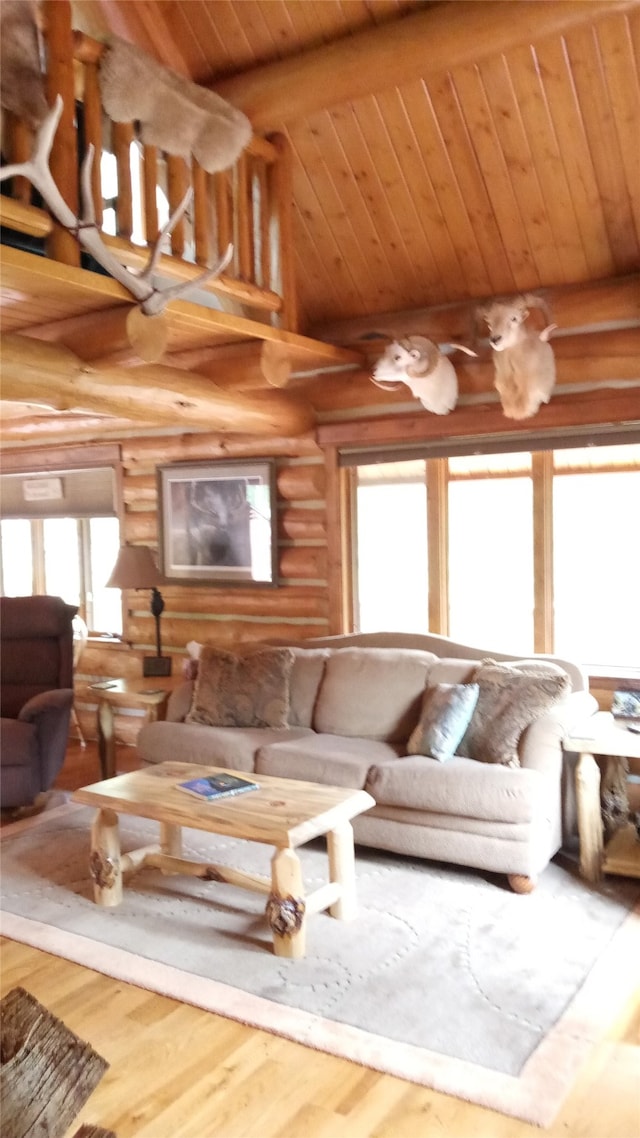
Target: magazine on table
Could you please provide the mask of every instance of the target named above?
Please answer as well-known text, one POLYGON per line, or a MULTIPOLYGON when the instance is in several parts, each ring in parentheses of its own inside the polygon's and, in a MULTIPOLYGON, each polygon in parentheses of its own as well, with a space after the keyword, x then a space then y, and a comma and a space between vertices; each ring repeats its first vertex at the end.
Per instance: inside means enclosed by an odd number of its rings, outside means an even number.
POLYGON ((233 796, 250 791, 259 789, 259 785, 252 781, 225 772, 213 775, 203 775, 177 784, 177 789, 206 801, 214 801, 224 797, 233 796))

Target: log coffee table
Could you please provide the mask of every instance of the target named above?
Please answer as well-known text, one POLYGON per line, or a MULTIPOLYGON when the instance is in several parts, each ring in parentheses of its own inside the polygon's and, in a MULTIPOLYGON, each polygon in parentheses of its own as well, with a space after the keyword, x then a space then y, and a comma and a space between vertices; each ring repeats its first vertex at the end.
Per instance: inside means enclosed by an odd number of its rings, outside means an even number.
POLYGON ((144 867, 156 867, 166 874, 180 874, 231 884, 267 895, 266 914, 273 934, 274 954, 296 959, 304 956, 306 916, 327 909, 334 918, 350 921, 356 914, 356 901, 352 818, 376 805, 368 792, 255 774, 246 776, 259 783, 259 789, 213 802, 200 801, 175 787, 178 782, 203 775, 220 773, 224 768, 169 762, 128 773, 79 789, 72 794, 73 801, 97 807, 91 838, 90 868, 96 904, 111 907, 121 903, 123 879, 144 867), (274 846, 270 878, 182 858, 182 826, 274 846), (321 835, 327 836, 329 881, 306 898, 296 848, 321 835), (120 848, 118 814, 130 814, 160 822, 160 843, 122 854, 120 848))

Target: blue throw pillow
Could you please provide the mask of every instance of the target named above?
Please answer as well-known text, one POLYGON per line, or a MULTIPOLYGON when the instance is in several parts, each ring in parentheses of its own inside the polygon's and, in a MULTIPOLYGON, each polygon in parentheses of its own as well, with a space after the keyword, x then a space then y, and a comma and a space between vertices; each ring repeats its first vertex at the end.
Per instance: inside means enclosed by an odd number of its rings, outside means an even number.
POLYGON ((439 683, 425 690, 419 721, 408 740, 407 753, 429 756, 441 762, 446 761, 452 757, 470 722, 478 699, 479 687, 478 683, 458 684, 439 683))

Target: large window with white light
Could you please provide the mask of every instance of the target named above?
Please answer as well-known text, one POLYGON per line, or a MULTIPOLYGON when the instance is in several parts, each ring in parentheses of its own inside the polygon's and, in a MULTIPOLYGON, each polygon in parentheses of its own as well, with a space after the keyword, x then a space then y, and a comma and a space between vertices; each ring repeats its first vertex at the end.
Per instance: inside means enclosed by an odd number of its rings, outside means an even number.
POLYGON ((120 525, 116 504, 117 466, 97 465, 60 470, 3 472, 1 477, 0 564, 0 591, 7 596, 46 594, 59 596, 76 607, 91 632, 117 634, 122 633, 122 608, 120 590, 106 588, 106 584, 120 548, 120 525))
POLYGON ((550 652, 597 667, 640 667, 640 606, 637 602, 638 538, 640 531, 640 444, 626 443, 613 446, 569 447, 552 451, 463 455, 402 461, 398 451, 390 461, 348 461, 353 494, 354 626, 359 631, 396 630, 422 632, 429 630, 429 612, 440 614, 431 623, 431 630, 468 644, 513 653, 550 652))

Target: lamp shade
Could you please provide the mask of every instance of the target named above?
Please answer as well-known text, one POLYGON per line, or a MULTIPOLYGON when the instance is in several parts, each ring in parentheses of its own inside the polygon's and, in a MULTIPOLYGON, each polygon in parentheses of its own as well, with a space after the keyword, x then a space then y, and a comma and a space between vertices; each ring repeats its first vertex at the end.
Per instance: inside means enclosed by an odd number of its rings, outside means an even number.
POLYGON ((147 546, 140 546, 126 545, 121 547, 117 559, 106 586, 109 588, 130 589, 153 588, 160 584, 162 580, 151 549, 147 546))

